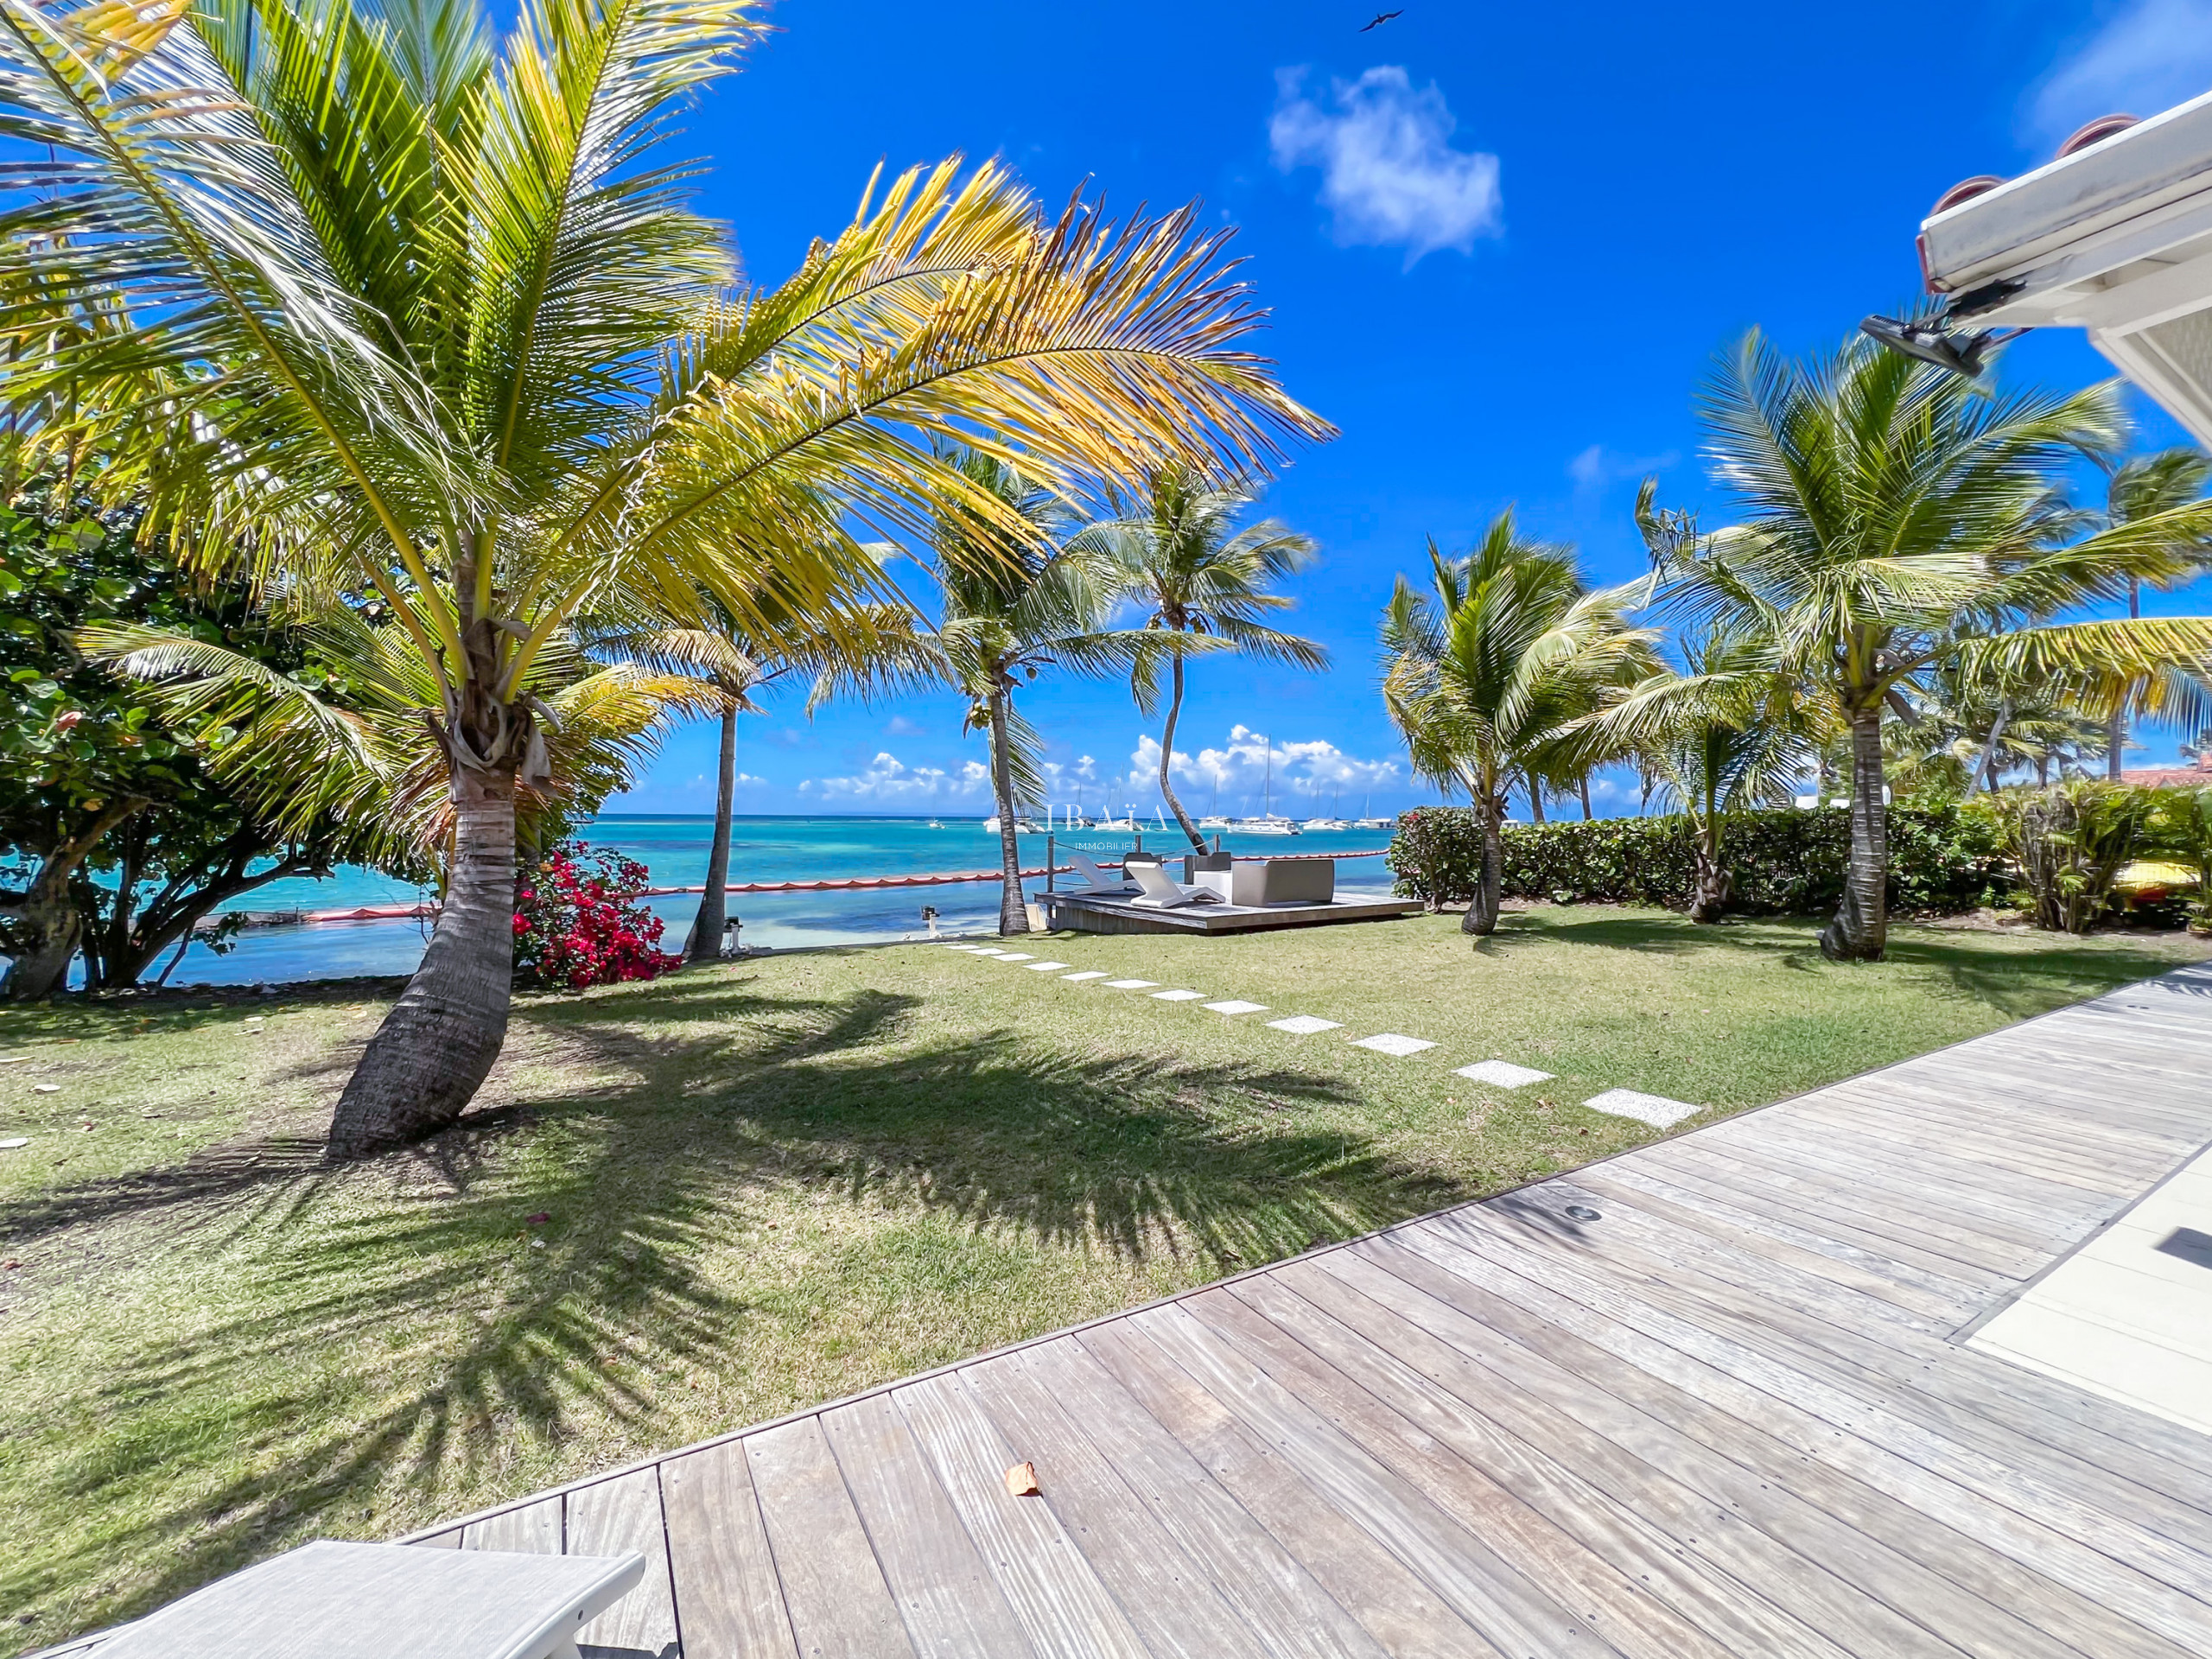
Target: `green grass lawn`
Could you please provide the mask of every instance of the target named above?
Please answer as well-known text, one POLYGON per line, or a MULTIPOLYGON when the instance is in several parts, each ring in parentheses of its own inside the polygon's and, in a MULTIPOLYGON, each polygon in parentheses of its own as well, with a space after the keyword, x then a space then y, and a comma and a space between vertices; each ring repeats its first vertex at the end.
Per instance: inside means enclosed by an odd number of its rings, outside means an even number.
POLYGON ((0 1168, 0 1507, 12 1522, 0 1566, 0 1651, 34 1648, 137 1612, 247 1560, 316 1535, 383 1537, 1616 1151, 1650 1132, 1577 1103, 1616 1085, 1738 1110, 1974 1034, 2202 955, 2177 936, 2088 940, 1902 927, 1885 965, 1825 964, 1802 922, 1699 928, 1658 912, 1572 909, 1523 912, 1478 946, 1449 918, 1225 939, 1062 937, 1027 947, 1074 965, 1269 1005, 1238 1020, 922 945, 783 956, 573 998, 527 998, 471 1125, 419 1150, 332 1173, 315 1165, 315 1135, 382 1003, 359 987, 251 1000, 186 996, 1 1011, 0 1137, 29 1135, 0 1168), (1557 1074, 1516 1094, 1468 1084, 1452 1068, 1498 1056, 1557 1074), (1388 1030, 1439 1043, 1408 1059, 1355 1049, 1348 1039, 1388 1030), (1300 1012, 1343 1022, 1343 1030, 1297 1039, 1262 1022, 1300 1012))

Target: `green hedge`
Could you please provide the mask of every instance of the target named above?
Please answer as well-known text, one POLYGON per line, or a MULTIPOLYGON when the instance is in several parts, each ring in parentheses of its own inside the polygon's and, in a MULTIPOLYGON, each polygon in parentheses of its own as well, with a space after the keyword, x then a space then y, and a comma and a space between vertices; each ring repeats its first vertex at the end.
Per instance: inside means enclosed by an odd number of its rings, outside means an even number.
MULTIPOLYGON (((1504 895, 1568 903, 1592 900, 1685 906, 1694 872, 1694 839, 1689 818, 1677 815, 1505 826, 1504 895)), ((2016 885, 1993 815, 1978 806, 1894 807, 1890 810, 1891 904, 1900 911, 1951 913, 1998 902, 2016 885)), ((1828 910, 1840 900, 1850 831, 1844 810, 1764 810, 1730 820, 1723 855, 1736 875, 1731 908, 1747 912, 1808 913, 1828 910)), ((1402 816, 1386 861, 1396 876, 1396 891, 1433 903, 1465 901, 1471 894, 1480 857, 1480 830, 1471 810, 1421 808, 1402 816)))

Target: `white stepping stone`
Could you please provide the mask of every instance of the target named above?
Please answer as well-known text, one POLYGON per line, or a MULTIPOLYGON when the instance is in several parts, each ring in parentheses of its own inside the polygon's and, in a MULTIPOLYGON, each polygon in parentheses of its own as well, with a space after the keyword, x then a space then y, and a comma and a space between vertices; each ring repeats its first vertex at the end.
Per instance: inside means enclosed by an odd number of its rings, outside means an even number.
POLYGON ((1355 1046, 1396 1057, 1407 1057, 1436 1046, 1436 1043, 1397 1033, 1385 1033, 1355 1041, 1355 1046))
POLYGON ((1033 959, 1031 953, 1001 951, 995 953, 999 960, 1007 963, 1028 962, 1033 959))
POLYGON ((1704 1109, 1700 1106, 1624 1089, 1615 1089, 1582 1103, 1588 1109, 1610 1115, 1626 1116, 1660 1128, 1668 1128, 1704 1109))
POLYGON ((1341 1028, 1340 1023, 1307 1015, 1298 1015, 1265 1023, 1270 1027, 1299 1035, 1314 1034, 1325 1031, 1341 1028))
POLYGON ((48 1093, 59 1092, 60 1086, 50 1084, 40 1084, 34 1085, 34 1092, 43 1094, 48 1093))
POLYGON ((1105 988, 1127 989, 1147 989, 1155 985, 1157 982, 1148 982, 1139 979, 1125 979, 1108 981, 1105 988))
POLYGON ((990 947, 976 947, 974 953, 980 957, 998 957, 1002 954, 998 949, 990 947))
POLYGON ((1103 970, 1088 970, 1062 976, 1064 980, 1071 982, 1084 982, 1105 978, 1107 974, 1103 970))
POLYGON ((1243 1001, 1229 1000, 1204 1004, 1207 1009, 1225 1015, 1239 1015, 1267 1010, 1266 1006, 1243 1001))
POLYGON ((0 1149, 17 1149, 29 1145, 29 1137, 11 1137, 0 1140, 0 1149))
POLYGON ((1185 989, 1172 989, 1153 992, 1154 999, 1173 1001, 1185 1001, 1200 1000, 1206 996, 1205 993, 1185 989))
POLYGON ((1554 1075, 1500 1060, 1492 1059, 1459 1069, 1452 1074, 1475 1081, 1507 1089, 1516 1089, 1538 1082, 1548 1080, 1554 1075))
POLYGON ((975 952, 982 950, 986 948, 970 944, 955 944, 945 947, 951 950, 962 952, 975 952))
POLYGON ((1057 971, 1067 969, 1071 965, 1062 962, 1038 961, 1027 963, 1027 970, 1035 972, 1057 971))

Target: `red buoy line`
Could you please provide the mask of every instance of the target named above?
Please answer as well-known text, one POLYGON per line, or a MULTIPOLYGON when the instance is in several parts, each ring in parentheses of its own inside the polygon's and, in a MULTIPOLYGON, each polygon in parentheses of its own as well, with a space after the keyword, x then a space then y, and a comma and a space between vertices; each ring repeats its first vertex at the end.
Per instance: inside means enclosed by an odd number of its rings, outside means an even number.
MULTIPOLYGON (((730 894, 880 890, 1003 880, 1001 870, 884 877, 733 884, 724 889, 730 894)), ((435 918, 440 907, 434 903, 420 902, 408 905, 364 906, 297 912, 300 922, 309 923, 435 918)), ((1340 854, 1278 854, 1236 855, 1250 861, 1264 859, 1302 860, 1381 857, 1387 849, 1340 854)), ((703 886, 645 887, 640 896, 672 896, 703 893, 703 886)), ((1073 873, 1074 866, 1024 868, 1019 874, 1024 878, 1073 873)), ((1099 868, 1123 868, 1120 861, 1100 861, 1099 868)))

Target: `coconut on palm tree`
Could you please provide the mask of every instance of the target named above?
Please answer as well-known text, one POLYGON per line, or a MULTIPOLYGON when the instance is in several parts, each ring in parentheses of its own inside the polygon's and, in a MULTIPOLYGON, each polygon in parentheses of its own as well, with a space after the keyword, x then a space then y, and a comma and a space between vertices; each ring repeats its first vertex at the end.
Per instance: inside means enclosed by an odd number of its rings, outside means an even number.
POLYGON ((1429 542, 1430 582, 1427 594, 1399 577, 1382 629, 1383 693, 1388 711, 1406 741, 1414 771, 1445 787, 1465 790, 1482 829, 1483 866, 1462 925, 1466 932, 1487 935, 1497 924, 1503 854, 1502 831, 1510 790, 1595 753, 1600 741, 1583 722, 1609 692, 1624 690, 1656 670, 1653 631, 1631 626, 1627 618, 1641 585, 1592 590, 1584 582, 1571 548, 1525 538, 1510 510, 1497 516, 1471 552, 1454 558, 1429 542))
POLYGON ((1265 619, 1290 608, 1295 601, 1272 589, 1310 563, 1316 550, 1312 540, 1270 518, 1239 528, 1236 521, 1257 499, 1250 484, 1211 485, 1189 463, 1179 461, 1153 472, 1133 509, 1086 528, 1078 541, 1104 552, 1120 566, 1122 591, 1147 613, 1144 627, 1158 635, 1157 650, 1143 655, 1132 684, 1141 712, 1154 714, 1159 701, 1158 664, 1166 660, 1169 686, 1157 779, 1163 798, 1193 849, 1203 852, 1205 840, 1174 789, 1172 772, 1176 734, 1185 693, 1185 660, 1211 642, 1248 656, 1319 671, 1329 664, 1323 646, 1269 626, 1265 619))
POLYGON ((1252 466, 1288 437, 1326 433, 1242 346, 1258 315, 1188 211, 1115 226, 1085 200, 1050 219, 1001 167, 945 164, 900 176, 779 287, 740 288, 726 232, 688 204, 689 168, 661 155, 676 108, 727 73, 765 27, 760 0, 552 0, 526 6, 504 40, 473 0, 0 1, 0 134, 42 158, 8 163, 16 197, 0 229, 39 282, 120 321, 73 336, 7 324, 10 406, 35 410, 54 447, 105 453, 107 486, 145 493, 152 532, 299 611, 372 601, 412 646, 454 821, 445 904, 422 966, 368 1046, 335 1109, 331 1149, 351 1155, 439 1128, 463 1109, 499 1052, 506 1026, 518 791, 548 773, 550 710, 531 678, 582 614, 645 626, 702 626, 714 606, 767 638, 791 615, 824 629, 878 594, 878 571, 849 531, 855 521, 919 528, 949 495, 995 512, 931 446, 982 431, 1040 478, 1126 476, 1197 448, 1223 467, 1252 466))
POLYGON ((1949 662, 1985 683, 2038 675, 2063 675, 2091 702, 2175 668, 2200 669, 2212 656, 2212 619, 2177 618, 2062 623, 2049 620, 2078 607, 2124 596, 2127 582, 2171 582, 2195 567, 2189 550, 2212 531, 2212 507, 2200 501, 2166 508, 2076 538, 2058 486, 2080 455, 2115 451, 2124 431, 2118 391, 2107 385, 2070 395, 1995 391, 1856 337, 1832 355, 1803 365, 1783 360, 1755 332, 1723 361, 1703 400, 1713 477, 1743 505, 1744 521, 1709 535, 1681 537, 1655 553, 1661 615, 1772 640, 1783 665, 1850 734, 1852 852, 1842 904, 1820 941, 1831 959, 1879 960, 1886 938, 1885 721, 1932 671, 1949 662))
POLYGON ((1110 626, 1119 571, 1098 547, 1067 535, 1065 501, 997 455, 969 449, 950 458, 964 480, 1001 509, 988 515, 976 510, 970 497, 949 498, 941 506, 930 538, 942 592, 942 619, 920 636, 943 677, 969 700, 963 729, 986 733, 1001 856, 1001 934, 1028 932, 1017 835, 1019 813, 1046 800, 1040 738, 1015 704, 1018 692, 1054 668, 1091 676, 1132 671, 1155 643, 1145 631, 1110 626))

